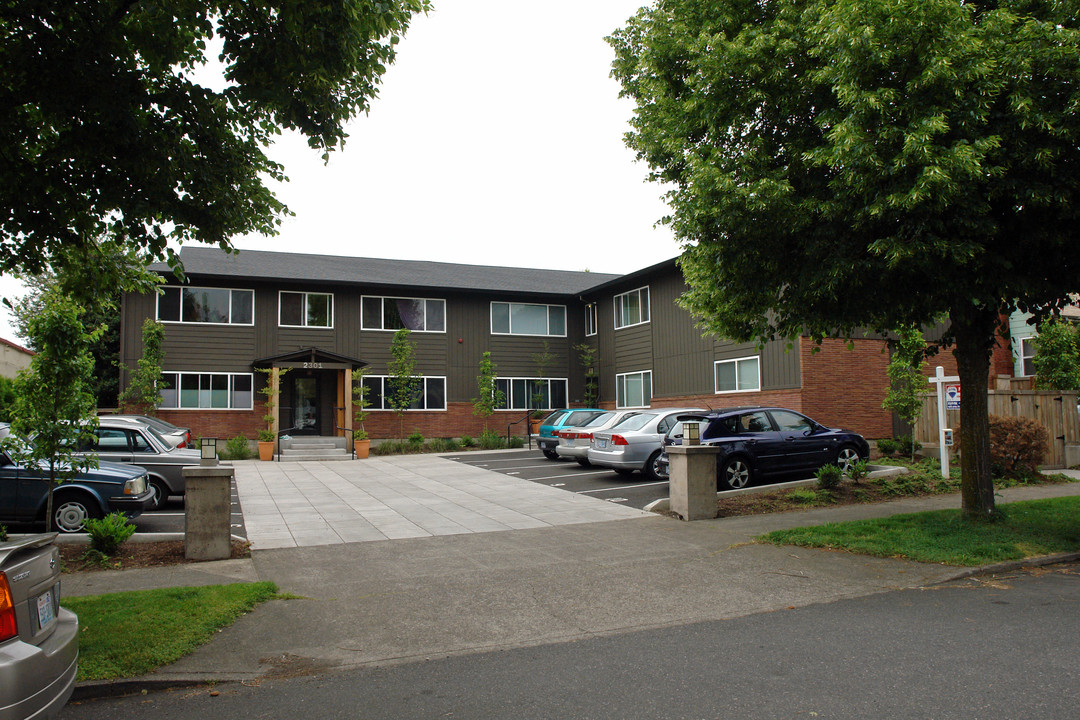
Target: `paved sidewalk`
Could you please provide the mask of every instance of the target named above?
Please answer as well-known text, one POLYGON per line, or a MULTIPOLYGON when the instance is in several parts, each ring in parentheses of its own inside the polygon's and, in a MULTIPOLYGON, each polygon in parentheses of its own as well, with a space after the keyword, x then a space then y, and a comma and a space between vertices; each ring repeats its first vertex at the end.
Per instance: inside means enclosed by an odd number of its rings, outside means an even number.
POLYGON ((550 527, 560 525, 649 517, 649 513, 459 463, 434 455, 406 455, 347 462, 273 462, 243 461, 235 463, 237 488, 248 538, 255 549, 311 546, 550 527))
MULTIPOLYGON (((923 587, 972 573, 969 569, 811 549, 754 544, 751 539, 768 530, 959 506, 957 495, 689 523, 634 511, 625 519, 611 519, 612 509, 626 513, 627 508, 583 497, 604 522, 574 521, 575 513, 559 513, 562 521, 508 532, 469 532, 378 541, 255 550, 251 559, 156 570, 85 573, 63 576, 64 594, 248 580, 270 580, 299 599, 270 601, 221 632, 211 643, 152 675, 118 683, 83 684, 76 698, 205 681, 258 681, 352 667, 416 661, 458 654, 569 641, 588 637, 738 617, 906 588, 923 587)), ((279 469, 298 486, 309 487, 308 506, 319 492, 345 492, 355 487, 343 467, 316 481, 308 477, 317 468, 299 464, 279 469)), ((999 503, 1080 494, 1080 483, 1008 489, 999 493, 999 503)), ((393 462, 407 484, 435 489, 445 484, 440 476, 429 485, 393 462)), ((497 483, 513 486, 505 502, 516 504, 520 481, 493 473, 497 483)), ((298 497, 281 518, 300 523, 303 504, 298 497)), ((439 473, 444 465, 435 462, 426 471, 439 473)), ((244 473, 256 486, 261 473, 244 473)), ((458 478, 447 485, 482 481, 458 478)))

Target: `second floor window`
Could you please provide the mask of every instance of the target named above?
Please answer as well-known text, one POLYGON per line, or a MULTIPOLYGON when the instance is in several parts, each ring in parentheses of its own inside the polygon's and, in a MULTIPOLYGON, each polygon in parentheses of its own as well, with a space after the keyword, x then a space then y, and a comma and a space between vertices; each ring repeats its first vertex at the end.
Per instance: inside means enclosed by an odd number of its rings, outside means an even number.
POLYGON ((253 321, 253 290, 243 290, 224 288, 166 286, 157 299, 157 319, 164 322, 202 323, 209 324, 236 324, 251 325, 253 321))
POLYGON ((280 291, 279 296, 279 326, 302 327, 333 328, 333 295, 325 293, 313 293, 280 291))
POLYGON ((421 332, 445 332, 446 320, 446 300, 436 299, 402 298, 363 296, 362 301, 362 328, 368 330, 393 330, 404 329, 421 332))
POLYGON ((714 362, 715 382, 715 392, 718 393, 760 390, 760 361, 758 356, 722 361, 714 362))
POLYGON ((499 334, 566 337, 566 307, 562 305, 554 305, 500 302, 491 302, 491 334, 499 334))
POLYGON ((615 325, 616 329, 649 322, 650 318, 650 307, 649 290, 648 286, 614 296, 615 325))
POLYGON ((595 303, 588 303, 585 308, 585 336, 592 336, 597 334, 597 309, 595 303))

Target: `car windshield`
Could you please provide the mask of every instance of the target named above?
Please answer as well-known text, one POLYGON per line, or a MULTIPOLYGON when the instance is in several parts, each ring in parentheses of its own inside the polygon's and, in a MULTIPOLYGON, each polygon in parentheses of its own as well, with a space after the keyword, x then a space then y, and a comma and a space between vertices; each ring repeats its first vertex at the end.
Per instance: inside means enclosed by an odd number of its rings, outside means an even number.
POLYGON ((558 420, 563 416, 569 412, 569 410, 557 410, 548 415, 542 422, 543 425, 552 425, 557 424, 558 420))
POLYGON ((581 427, 595 427, 603 425, 616 416, 616 413, 612 412, 604 412, 586 423, 581 427))
POLYGON ((563 424, 566 426, 578 426, 583 424, 594 418, 598 414, 598 411, 573 411, 563 424))
POLYGON ((178 429, 177 427, 160 419, 148 416, 136 416, 139 420, 156 431, 160 434, 168 433, 178 429))
POLYGON ((155 438, 163 447, 168 448, 172 447, 168 441, 164 439, 160 432, 155 428, 147 424, 146 428, 147 432, 155 438))
POLYGON ((624 431, 629 430, 639 430, 657 417, 655 414, 647 413, 638 413, 628 417, 613 427, 612 430, 624 431))

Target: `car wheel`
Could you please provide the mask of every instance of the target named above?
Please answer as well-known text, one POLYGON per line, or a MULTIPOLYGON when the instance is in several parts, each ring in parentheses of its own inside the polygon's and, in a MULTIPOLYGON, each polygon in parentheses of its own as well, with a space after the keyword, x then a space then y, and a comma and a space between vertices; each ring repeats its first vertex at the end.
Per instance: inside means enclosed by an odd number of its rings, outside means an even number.
POLYGON ((56 529, 65 533, 75 533, 83 530, 86 520, 99 518, 101 514, 96 507, 80 496, 70 495, 62 495, 54 498, 53 518, 56 529))
POLYGON ((576 458, 577 462, 580 466, 585 467, 591 467, 591 462, 586 458, 576 458))
POLYGON ((852 445, 844 445, 839 450, 837 454, 836 463, 840 468, 844 475, 849 475, 855 463, 861 460, 857 451, 852 445))
POLYGON ((614 471, 618 474, 622 476, 627 476, 631 475, 634 471, 632 469, 622 468, 614 468, 614 471))
POLYGON ((559 456, 555 450, 553 449, 544 448, 542 452, 547 459, 552 460, 558 460, 559 456))
POLYGON ((661 455, 661 451, 658 450, 650 456, 645 465, 645 473, 652 481, 661 481, 669 479, 667 473, 663 472, 660 466, 661 455))
POLYGON ((149 482, 149 487, 153 493, 151 503, 146 506, 146 510, 160 510, 166 503, 170 494, 168 489, 161 481, 152 479, 149 482))
POLYGON ((724 490, 742 489, 748 485, 752 477, 752 469, 746 458, 737 456, 726 460, 721 467, 717 482, 718 488, 724 490))

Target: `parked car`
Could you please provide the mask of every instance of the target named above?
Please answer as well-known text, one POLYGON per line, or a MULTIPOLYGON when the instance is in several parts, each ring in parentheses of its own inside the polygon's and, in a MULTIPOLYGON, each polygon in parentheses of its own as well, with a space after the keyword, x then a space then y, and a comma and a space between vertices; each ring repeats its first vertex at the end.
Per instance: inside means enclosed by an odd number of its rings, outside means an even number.
POLYGON ((594 432, 590 447, 587 452, 587 459, 591 464, 603 467, 609 467, 621 474, 629 474, 638 470, 654 481, 663 480, 658 463, 661 453, 661 441, 663 437, 677 420, 678 416, 693 413, 706 413, 704 408, 658 408, 640 411, 629 416, 607 430, 594 432))
POLYGON ((559 440, 555 433, 560 429, 584 424, 604 412, 603 410, 594 408, 585 408, 581 409, 561 409, 553 411, 541 423, 537 444, 547 458, 551 460, 558 460, 557 448, 559 440))
MULTIPOLYGON (((81 531, 87 518, 100 518, 110 512, 117 511, 133 517, 142 513, 152 499, 152 492, 148 486, 147 472, 142 468, 101 461, 98 468, 82 471, 73 479, 65 481, 54 488, 53 521, 57 529, 66 533, 81 531)), ((45 521, 50 480, 48 466, 44 463, 32 466, 20 464, 6 451, 0 451, 0 523, 33 523, 45 521)), ((10 428, 0 427, 0 440, 8 438, 10 428)))
POLYGON ((159 510, 166 502, 170 495, 185 495, 185 482, 182 468, 201 464, 201 454, 199 450, 174 448, 151 426, 126 417, 112 416, 98 417, 99 425, 92 440, 79 448, 81 455, 95 455, 102 460, 139 466, 146 470, 153 497, 147 510, 159 510))
POLYGON ((590 466, 586 453, 590 447, 593 432, 608 428, 620 422, 635 411, 628 410, 606 411, 583 425, 560 429, 555 433, 558 438, 556 452, 560 458, 573 459, 583 466, 590 466))
POLYGON ((810 473, 829 463, 835 463, 846 473, 856 461, 869 459, 869 445, 863 437, 853 431, 826 427, 802 414, 785 408, 763 407, 739 407, 708 413, 701 434, 701 443, 722 448, 717 460, 717 488, 723 490, 744 488, 752 482, 772 476, 800 472, 810 473))
POLYGON ((661 442, 661 454, 657 464, 657 474, 663 478, 668 478, 670 474, 670 463, 667 448, 673 445, 681 445, 684 435, 683 422, 697 422, 703 426, 707 416, 700 413, 679 415, 661 442))
POLYGON ((108 418, 126 418, 143 423, 155 429, 161 437, 167 441, 172 447, 184 449, 191 446, 192 442, 191 432, 189 428, 179 427, 159 418, 145 415, 109 415, 108 418))
POLYGON ((72 694, 77 673, 79 625, 76 615, 61 607, 60 558, 54 543, 56 533, 25 536, 0 543, 0 690, 0 718, 47 718, 56 716, 72 694))

